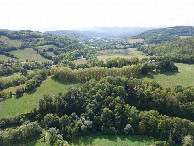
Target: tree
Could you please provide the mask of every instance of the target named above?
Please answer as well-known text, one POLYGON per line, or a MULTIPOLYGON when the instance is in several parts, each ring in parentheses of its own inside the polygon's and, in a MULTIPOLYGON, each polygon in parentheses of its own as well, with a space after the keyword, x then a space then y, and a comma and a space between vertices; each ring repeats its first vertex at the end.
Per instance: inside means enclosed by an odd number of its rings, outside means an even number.
POLYGON ((54 115, 50 113, 45 116, 44 117, 44 123, 47 129, 48 128, 54 127, 59 128, 59 117, 56 115, 54 115))
POLYGON ((130 124, 127 124, 125 128, 124 129, 124 133, 127 134, 134 134, 134 130, 130 124))
POLYGON ((24 90, 24 88, 20 87, 21 88, 17 88, 16 92, 16 96, 20 97, 23 96, 24 90))

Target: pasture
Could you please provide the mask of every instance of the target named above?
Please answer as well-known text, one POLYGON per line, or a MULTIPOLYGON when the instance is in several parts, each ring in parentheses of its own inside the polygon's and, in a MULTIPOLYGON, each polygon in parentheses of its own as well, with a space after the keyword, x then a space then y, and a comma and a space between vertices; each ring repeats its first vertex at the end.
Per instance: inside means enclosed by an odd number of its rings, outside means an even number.
POLYGON ((180 85, 184 87, 190 86, 194 86, 194 65, 192 64, 175 63, 179 70, 177 73, 172 72, 164 73, 155 73, 150 75, 144 76, 141 78, 144 80, 154 80, 164 87, 165 88, 173 88, 178 85, 180 85))
POLYGON ((26 60, 30 61, 45 62, 51 62, 51 60, 46 59, 41 56, 41 55, 36 53, 36 51, 35 51, 31 48, 26 48, 21 50, 11 51, 11 52, 15 57, 20 58, 16 60, 21 61, 26 61, 26 60))
POLYGON ((1 41, 8 45, 8 47, 20 47, 22 43, 22 41, 16 40, 12 40, 5 36, 0 36, 0 41, 1 41))
POLYGON ((11 98, 4 101, 0 102, 0 109, 1 113, 0 115, 0 119, 2 118, 14 116, 24 113, 30 112, 32 109, 38 107, 39 101, 39 99, 43 98, 43 95, 47 94, 53 96, 51 95, 57 94, 61 92, 65 92, 68 87, 71 86, 75 85, 75 83, 57 81, 49 77, 40 85, 42 86, 39 87, 34 91, 28 93, 24 93, 24 95, 23 96, 19 98, 15 97, 15 96, 11 98))
POLYGON ((146 56, 143 52, 139 51, 137 51, 137 48, 131 48, 127 49, 116 49, 104 50, 100 51, 96 54, 98 59, 100 60, 104 60, 104 61, 110 58, 115 58, 119 57, 124 58, 129 58, 137 56, 140 59, 144 58, 148 58, 150 56, 146 56))
POLYGON ((86 136, 82 136, 69 143, 72 146, 78 145, 81 146, 115 146, 127 146, 125 145, 132 146, 149 146, 154 144, 154 139, 149 137, 142 136, 136 135, 90 135, 86 136))
POLYGON ((76 64, 83 64, 87 63, 87 60, 84 58, 79 58, 81 59, 74 60, 73 63, 76 64))
POLYGON ((9 57, 2 54, 0 56, 0 60, 4 60, 6 62, 9 60, 16 60, 13 58, 9 57))

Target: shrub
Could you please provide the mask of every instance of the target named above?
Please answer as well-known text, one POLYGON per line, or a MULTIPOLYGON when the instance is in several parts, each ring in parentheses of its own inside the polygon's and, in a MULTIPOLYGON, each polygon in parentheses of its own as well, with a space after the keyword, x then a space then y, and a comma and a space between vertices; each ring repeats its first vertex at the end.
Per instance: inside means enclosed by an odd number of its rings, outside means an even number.
POLYGON ((168 145, 170 144, 165 141, 156 141, 154 142, 155 146, 170 146, 168 145))
POLYGON ((16 96, 19 97, 23 96, 24 90, 24 88, 20 87, 22 88, 18 88, 16 91, 16 96))

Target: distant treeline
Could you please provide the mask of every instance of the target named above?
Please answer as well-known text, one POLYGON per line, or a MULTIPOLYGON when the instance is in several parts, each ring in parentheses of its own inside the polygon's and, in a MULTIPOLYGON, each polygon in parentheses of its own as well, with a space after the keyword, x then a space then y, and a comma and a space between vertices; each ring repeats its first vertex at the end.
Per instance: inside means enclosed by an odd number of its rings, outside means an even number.
POLYGON ((172 42, 159 45, 151 45, 138 47, 138 50, 143 52, 149 55, 164 56, 170 57, 173 61, 177 62, 186 63, 194 63, 194 37, 189 38, 183 39, 182 39, 172 42))
POLYGON ((192 26, 177 26, 173 27, 164 28, 149 30, 144 32, 139 35, 138 35, 133 38, 139 38, 144 39, 147 44, 160 44, 162 43, 174 41, 180 39, 182 37, 194 37, 194 27, 192 26))

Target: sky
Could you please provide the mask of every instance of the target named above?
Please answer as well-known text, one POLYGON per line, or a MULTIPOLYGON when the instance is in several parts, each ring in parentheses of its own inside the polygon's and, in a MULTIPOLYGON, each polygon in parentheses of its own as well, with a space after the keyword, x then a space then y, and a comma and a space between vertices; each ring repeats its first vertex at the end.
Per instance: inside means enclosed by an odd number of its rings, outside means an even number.
POLYGON ((27 29, 43 31, 48 30, 55 30, 78 29, 82 28, 103 27, 159 27, 176 26, 185 25, 194 26, 194 0, 0 0, 0 28, 5 29, 16 30, 27 29))

